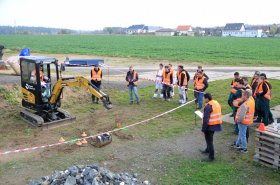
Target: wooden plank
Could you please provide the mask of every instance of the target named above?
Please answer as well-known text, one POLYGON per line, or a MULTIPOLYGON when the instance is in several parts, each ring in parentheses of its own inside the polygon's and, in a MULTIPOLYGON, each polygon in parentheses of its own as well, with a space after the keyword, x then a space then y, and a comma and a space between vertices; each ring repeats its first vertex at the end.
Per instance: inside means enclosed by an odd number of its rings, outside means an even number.
POLYGON ((279 169, 280 169, 280 167, 273 164, 268 163, 260 159, 255 159, 253 160, 261 164, 270 168, 279 169))
POLYGON ((268 127, 267 126, 266 131, 258 131, 260 130, 256 129, 256 135, 266 135, 278 138, 280 139, 280 134, 279 133, 275 131, 273 127, 268 127))
POLYGON ((274 137, 270 137, 266 135, 256 135, 256 138, 258 138, 269 141, 279 144, 280 144, 280 139, 274 137))
POLYGON ((264 146, 256 145, 256 148, 255 149, 259 151, 263 150, 273 153, 277 155, 280 155, 280 150, 278 150, 280 149, 276 150, 273 148, 268 146, 264 146))
POLYGON ((260 138, 256 137, 256 143, 259 143, 270 146, 275 148, 279 148, 280 144, 276 143, 272 141, 270 141, 260 138))
POLYGON ((267 163, 273 165, 271 166, 275 166, 280 167, 280 164, 278 163, 276 163, 272 160, 264 156, 256 156, 255 159, 261 161, 259 160, 264 161, 267 163))
POLYGON ((258 157, 260 159, 265 160, 270 163, 272 164, 276 164, 280 166, 280 160, 279 155, 270 155, 269 153, 262 151, 257 152, 258 155, 255 157, 258 157))
POLYGON ((255 150, 256 153, 265 155, 272 158, 276 158, 274 157, 277 156, 279 161, 280 159, 280 153, 276 152, 272 149, 265 147, 256 147, 255 150))

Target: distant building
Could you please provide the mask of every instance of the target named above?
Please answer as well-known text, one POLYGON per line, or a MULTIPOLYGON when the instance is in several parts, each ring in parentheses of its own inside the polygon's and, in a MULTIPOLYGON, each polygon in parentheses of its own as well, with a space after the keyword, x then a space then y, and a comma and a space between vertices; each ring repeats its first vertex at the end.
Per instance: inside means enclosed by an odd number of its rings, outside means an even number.
POLYGON ((225 37, 229 37, 227 36, 234 37, 262 37, 262 29, 254 28, 246 28, 244 24, 245 23, 228 23, 224 28, 223 33, 222 31, 222 36, 225 37))
POLYGON ((141 25, 133 25, 128 27, 125 32, 128 34, 137 34, 146 32, 145 29, 145 25, 143 24, 139 24, 141 25))
POLYGON ((144 32, 147 33, 154 33, 159 30, 163 28, 162 27, 156 26, 145 26, 144 28, 144 32))
POLYGON ((179 36, 180 35, 192 35, 193 37, 193 33, 192 26, 188 25, 179 25, 176 30, 179 36))
POLYGON ((176 32, 176 30, 168 28, 162 28, 164 29, 157 30, 155 33, 156 36, 174 36, 176 32))

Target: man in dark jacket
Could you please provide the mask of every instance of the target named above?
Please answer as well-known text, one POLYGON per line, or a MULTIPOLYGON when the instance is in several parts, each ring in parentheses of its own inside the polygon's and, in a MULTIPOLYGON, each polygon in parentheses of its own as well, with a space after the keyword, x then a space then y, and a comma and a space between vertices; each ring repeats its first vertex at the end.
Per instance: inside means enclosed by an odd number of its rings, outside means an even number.
POLYGON ((216 131, 222 131, 222 125, 221 127, 222 121, 222 116, 221 107, 219 103, 217 101, 213 100, 212 95, 209 93, 205 93, 204 96, 206 105, 204 109, 203 120, 202 129, 200 130, 204 133, 207 146, 205 150, 201 150, 201 153, 205 154, 209 154, 207 162, 208 161, 212 161, 215 159, 214 154, 213 136, 216 131))
POLYGON ((137 87, 138 79, 138 74, 134 71, 133 66, 130 66, 126 76, 126 80, 128 83, 128 87, 130 98, 130 104, 133 104, 134 100, 133 99, 133 92, 135 95, 138 106, 140 103, 140 99, 138 93, 137 87))

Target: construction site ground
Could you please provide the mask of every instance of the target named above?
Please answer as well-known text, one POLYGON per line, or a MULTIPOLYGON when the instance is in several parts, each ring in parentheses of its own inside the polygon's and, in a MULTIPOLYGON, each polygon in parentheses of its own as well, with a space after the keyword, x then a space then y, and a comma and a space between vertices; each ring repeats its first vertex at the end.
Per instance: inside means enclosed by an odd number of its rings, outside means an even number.
MULTIPOLYGON (((250 128, 249 153, 241 154, 229 148, 237 136, 232 133, 235 125, 223 123, 223 132, 215 134, 216 161, 212 163, 201 162, 207 157, 200 154, 199 149, 205 149, 204 136, 200 130, 201 120, 197 118, 195 123, 194 115, 195 105, 191 103, 174 112, 144 124, 113 134, 113 143, 102 148, 96 148, 88 144, 81 147, 74 144, 68 144, 32 151, 0 156, 0 184, 25 184, 31 179, 37 179, 43 176, 51 174, 54 170, 62 170, 70 166, 93 163, 97 162, 113 171, 126 171, 139 174, 139 179, 150 181, 154 184, 274 184, 280 183, 280 171, 261 166, 253 161, 255 140, 254 141, 255 127, 250 128)), ((171 61, 153 61, 118 58, 106 58, 105 62, 109 67, 109 75, 105 67, 103 86, 105 92, 109 94, 114 106, 112 110, 106 110, 100 105, 92 104, 90 94, 77 87, 66 89, 61 106, 77 118, 75 123, 53 129, 42 131, 38 128, 31 127, 21 120, 19 116, 21 105, 20 78, 12 74, 12 70, 0 71, 0 151, 4 151, 55 143, 62 137, 67 140, 78 138, 82 132, 93 135, 102 132, 114 129, 119 119, 122 127, 155 116, 178 106, 177 96, 170 102, 164 102, 159 99, 151 99, 154 89, 153 82, 145 80, 139 80, 139 91, 141 99, 141 105, 129 105, 129 97, 124 80, 128 66, 133 64, 140 76, 153 79, 158 63, 162 62, 166 64, 171 61)), ((239 71, 242 75, 251 76, 256 69, 266 72, 269 78, 279 79, 279 68, 227 67, 220 67, 206 66, 205 69, 211 80, 209 90, 222 104, 224 114, 229 114, 230 110, 226 103, 229 90, 230 79, 235 71, 239 71)), ((81 75, 89 78, 90 68, 83 67, 73 68, 67 68, 63 76, 70 76, 81 75)), ((272 80, 274 92, 278 92, 280 88, 280 81, 272 80)), ((274 93, 273 106, 280 104, 280 95, 274 93)), ((193 77, 196 64, 186 65, 193 77)), ((73 55, 74 58, 95 58, 95 56, 89 56, 73 55)), ((66 55, 51 55, 62 61, 66 55)), ((193 93, 189 91, 189 100, 193 99, 193 93)), ((279 110, 275 108, 275 116, 279 116, 279 110)), ((171 62, 176 66, 179 62, 171 62)))

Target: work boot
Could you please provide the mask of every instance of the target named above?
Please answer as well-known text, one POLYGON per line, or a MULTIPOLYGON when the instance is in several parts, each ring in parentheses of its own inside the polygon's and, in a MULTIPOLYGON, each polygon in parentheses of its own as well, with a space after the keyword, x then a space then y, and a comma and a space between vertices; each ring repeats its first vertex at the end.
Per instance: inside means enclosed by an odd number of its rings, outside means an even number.
POLYGON ((130 101, 130 105, 134 104, 133 103, 133 101, 130 101))
POLYGON ((205 162, 213 162, 214 160, 214 158, 206 158, 208 159, 203 159, 200 161, 205 162))
POLYGON ((199 151, 203 154, 209 154, 209 150, 208 152, 207 149, 203 150, 200 149, 199 151))

